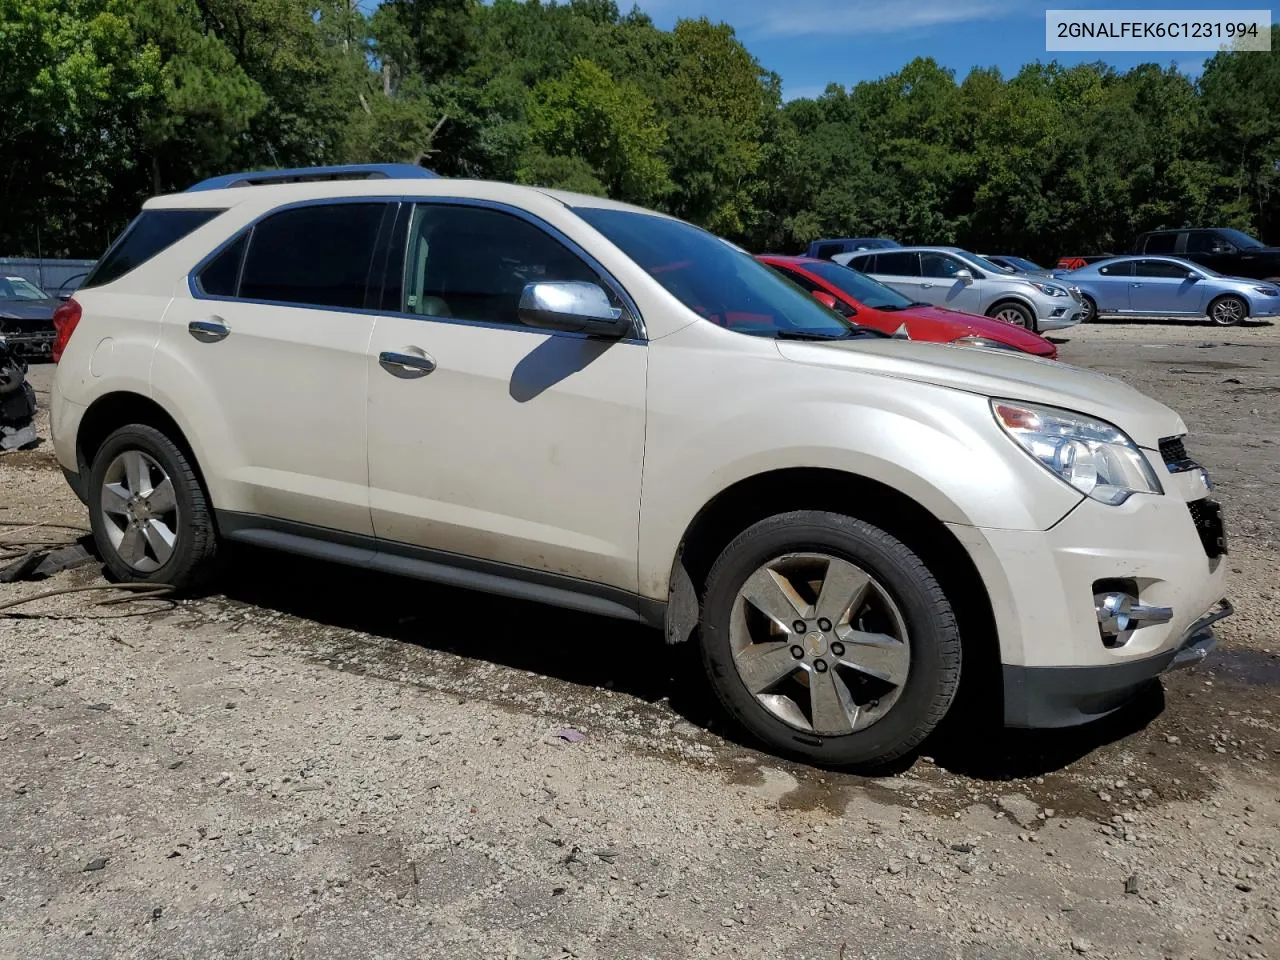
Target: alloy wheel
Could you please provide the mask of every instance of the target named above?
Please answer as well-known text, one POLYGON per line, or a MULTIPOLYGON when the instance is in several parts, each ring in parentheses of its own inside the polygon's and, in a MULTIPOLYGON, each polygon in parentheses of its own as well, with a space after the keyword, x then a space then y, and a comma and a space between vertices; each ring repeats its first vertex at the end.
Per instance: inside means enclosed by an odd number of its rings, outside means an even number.
POLYGON ((744 582, 735 599, 729 633, 735 666, 744 685, 771 715, 798 730, 837 737, 866 729, 886 716, 902 693, 910 671, 911 655, 904 618, 887 590, 865 570, 850 561, 821 553, 795 553, 781 556, 761 566, 744 582))
POLYGON ((137 572, 150 573, 162 567, 172 556, 177 540, 179 525, 178 506, 173 481, 155 459, 137 449, 124 451, 112 461, 105 472, 99 500, 103 528, 112 547, 123 562, 137 572))
POLYGON ((1237 299, 1230 297, 1226 297, 1215 303, 1213 307, 1213 320, 1220 325, 1234 325, 1243 321, 1244 311, 1242 303, 1237 299))

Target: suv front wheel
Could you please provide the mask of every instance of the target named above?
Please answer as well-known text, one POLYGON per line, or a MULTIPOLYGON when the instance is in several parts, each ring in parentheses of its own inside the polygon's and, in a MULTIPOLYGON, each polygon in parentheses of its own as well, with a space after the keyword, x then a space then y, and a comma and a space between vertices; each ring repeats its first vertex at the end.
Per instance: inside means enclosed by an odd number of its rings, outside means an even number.
POLYGON ((720 701, 739 724, 773 750, 811 763, 871 769, 900 758, 919 744, 942 720, 956 695, 961 670, 961 644, 954 613, 937 580, 920 559, 901 542, 868 523, 840 514, 802 510, 766 519, 747 529, 726 548, 709 574, 702 610, 701 638, 704 663, 720 701))
POLYGON ((90 469, 89 508, 95 543, 109 572, 120 581, 168 584, 180 590, 197 586, 210 575, 218 544, 208 501, 189 457, 165 434, 148 425, 134 424, 117 429, 99 446, 90 469))

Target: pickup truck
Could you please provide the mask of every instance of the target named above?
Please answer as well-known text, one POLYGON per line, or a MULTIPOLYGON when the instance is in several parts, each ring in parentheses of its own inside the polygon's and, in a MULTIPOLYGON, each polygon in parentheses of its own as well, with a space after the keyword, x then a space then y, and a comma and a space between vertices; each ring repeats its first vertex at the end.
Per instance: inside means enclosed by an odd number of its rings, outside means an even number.
POLYGON ((1137 254, 1156 254, 1177 257, 1197 263, 1226 276, 1242 277, 1280 283, 1280 248, 1270 247, 1242 231, 1230 228, 1189 228, 1151 231, 1139 235, 1132 251, 1137 254))

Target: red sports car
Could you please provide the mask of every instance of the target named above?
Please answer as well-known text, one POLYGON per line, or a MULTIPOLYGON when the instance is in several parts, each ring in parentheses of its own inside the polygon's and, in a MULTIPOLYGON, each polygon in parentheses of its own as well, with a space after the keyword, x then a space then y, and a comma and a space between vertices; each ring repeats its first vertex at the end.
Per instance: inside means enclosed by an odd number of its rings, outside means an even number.
POLYGON ((832 261, 805 257, 765 254, 756 258, 812 294, 818 300, 856 323, 891 334, 905 326, 906 335, 913 340, 1016 350, 1055 360, 1058 352, 1052 342, 1013 323, 913 302, 896 291, 864 274, 832 261))

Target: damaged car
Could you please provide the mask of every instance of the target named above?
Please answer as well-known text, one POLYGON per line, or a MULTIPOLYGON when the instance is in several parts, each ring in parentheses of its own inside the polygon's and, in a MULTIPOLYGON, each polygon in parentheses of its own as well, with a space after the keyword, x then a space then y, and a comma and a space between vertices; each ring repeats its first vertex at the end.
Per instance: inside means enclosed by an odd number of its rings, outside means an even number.
MULTIPOLYGON (((1215 644, 1213 624, 1232 611, 1224 597, 1227 542, 1222 512, 1178 413, 1118 380, 1024 354, 858 334, 846 320, 751 256, 681 219, 599 197, 504 183, 442 178, 413 165, 234 173, 150 201, 58 313, 51 423, 56 459, 89 512, 95 542, 113 578, 192 589, 216 576, 220 544, 240 542, 651 625, 673 643, 695 642, 713 694, 739 726, 776 753, 824 765, 873 769, 912 752, 947 718, 992 703, 1013 727, 1078 725, 1118 709, 1167 671, 1199 662, 1215 644)), ((541 642, 536 607, 491 628, 541 642)), ((458 628, 480 654, 488 630, 458 628)), ((602 648, 631 635, 600 630, 602 648)))
POLYGON ((54 312, 61 301, 24 277, 12 275, 0 277, 0 336, 6 339, 12 351, 29 358, 49 358, 55 334, 52 320, 54 312))

